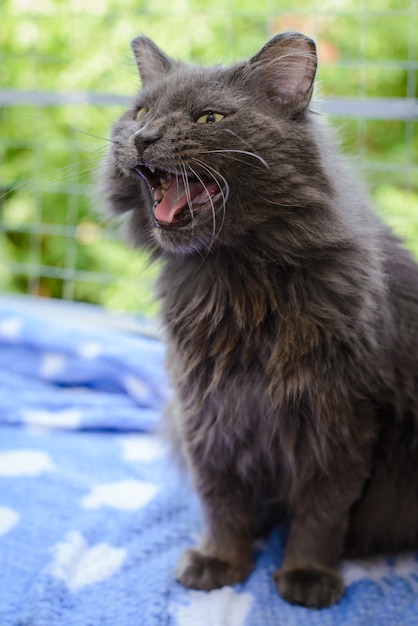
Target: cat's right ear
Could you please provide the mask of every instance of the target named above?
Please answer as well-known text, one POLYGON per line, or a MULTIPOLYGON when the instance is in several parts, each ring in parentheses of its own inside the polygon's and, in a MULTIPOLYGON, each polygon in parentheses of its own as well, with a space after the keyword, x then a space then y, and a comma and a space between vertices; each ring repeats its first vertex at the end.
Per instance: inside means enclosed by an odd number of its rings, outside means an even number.
POLYGON ((146 85, 159 79, 164 75, 168 73, 172 67, 173 62, 152 40, 145 36, 141 35, 133 40, 131 44, 143 85, 146 85))
POLYGON ((263 88, 269 98, 278 103, 281 108, 293 113, 301 112, 307 108, 310 102, 313 90, 313 85, 317 67, 317 60, 316 47, 313 40, 300 33, 294 32, 285 32, 275 36, 255 55, 251 58, 247 66, 250 72, 250 76, 256 76, 258 89, 263 88))

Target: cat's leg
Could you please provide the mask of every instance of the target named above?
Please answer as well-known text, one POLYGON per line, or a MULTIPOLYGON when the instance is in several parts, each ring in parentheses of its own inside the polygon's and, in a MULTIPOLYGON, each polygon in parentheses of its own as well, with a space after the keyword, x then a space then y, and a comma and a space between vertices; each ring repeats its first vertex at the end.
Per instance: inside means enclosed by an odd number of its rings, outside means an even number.
MULTIPOLYGON (((343 583, 337 569, 337 565, 342 549, 346 527, 346 519, 337 520, 333 523, 329 520, 322 524, 320 520, 296 515, 292 522, 282 568, 274 572, 273 576, 281 596, 290 603, 313 608, 322 608, 332 605, 342 597, 344 590, 343 583)), ((315 517, 315 510, 310 514, 315 517)))
POLYGON ((294 506, 291 525, 282 568, 276 571, 273 576, 281 596, 290 603, 313 608, 322 608, 332 605, 340 599, 344 592, 343 583, 338 571, 338 564, 343 552, 351 506, 360 497, 365 473, 347 465, 345 469, 329 476, 316 476, 306 483, 298 495, 294 506))
POLYGON ((252 560, 253 539, 252 498, 229 474, 213 476, 200 471, 198 490, 206 521, 206 530, 197 546, 183 553, 176 568, 176 579, 186 587, 196 589, 209 590, 241 582, 247 578, 253 567, 252 560))

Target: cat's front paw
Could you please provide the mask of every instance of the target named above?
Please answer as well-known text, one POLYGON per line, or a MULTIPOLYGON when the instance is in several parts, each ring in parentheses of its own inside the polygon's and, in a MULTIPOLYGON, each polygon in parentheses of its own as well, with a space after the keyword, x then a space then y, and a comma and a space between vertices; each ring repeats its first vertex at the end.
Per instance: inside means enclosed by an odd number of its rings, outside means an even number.
POLYGON ((184 586, 188 588, 208 591, 214 589, 241 582, 247 578, 251 570, 251 565, 247 564, 239 566, 235 566, 225 561, 205 555, 196 550, 188 550, 181 556, 176 569, 176 580, 184 586))
POLYGON ((273 575, 275 581, 280 594, 289 603, 317 609, 328 607, 337 602, 342 596, 344 592, 344 588, 342 580, 338 574, 330 569, 318 567, 297 567, 297 568, 286 570, 276 570, 273 575))

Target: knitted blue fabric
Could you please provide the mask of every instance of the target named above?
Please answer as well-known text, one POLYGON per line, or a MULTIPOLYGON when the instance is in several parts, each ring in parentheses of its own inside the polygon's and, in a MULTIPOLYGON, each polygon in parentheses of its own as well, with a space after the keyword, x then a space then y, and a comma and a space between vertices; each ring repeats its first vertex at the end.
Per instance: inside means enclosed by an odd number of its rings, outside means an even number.
POLYGON ((159 340, 129 332, 107 314, 75 305, 42 304, 35 300, 2 297, 0 303, 0 626, 409 626, 418 625, 418 565, 416 553, 358 561, 345 561, 341 567, 347 590, 341 602, 327 610, 313 611, 289 605, 278 596, 270 574, 282 563, 284 536, 277 531, 257 549, 255 569, 246 583, 206 593, 186 590, 176 583, 172 573, 181 551, 195 542, 201 525, 198 503, 188 483, 168 461, 166 449, 156 433, 159 416, 168 393, 163 367, 164 349, 159 340))

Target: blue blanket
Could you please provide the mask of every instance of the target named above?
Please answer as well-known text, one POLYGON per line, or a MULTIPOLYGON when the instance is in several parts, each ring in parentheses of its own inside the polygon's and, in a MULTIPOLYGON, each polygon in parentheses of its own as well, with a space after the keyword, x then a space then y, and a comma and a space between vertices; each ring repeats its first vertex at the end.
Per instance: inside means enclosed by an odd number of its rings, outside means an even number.
POLYGON ((411 553, 365 561, 343 562, 342 571, 348 589, 340 603, 329 609, 314 611, 288 605, 277 594, 271 576, 282 560, 283 536, 277 532, 257 548, 255 570, 246 583, 206 593, 185 590, 173 580, 173 569, 182 550, 194 543, 201 525, 198 503, 188 484, 168 461, 166 450, 157 433, 159 416, 168 393, 163 365, 164 347, 142 326, 138 334, 135 320, 117 318, 83 305, 48 303, 32 299, 0 297, 0 626, 328 626, 407 626, 418 625, 418 555, 411 553))

